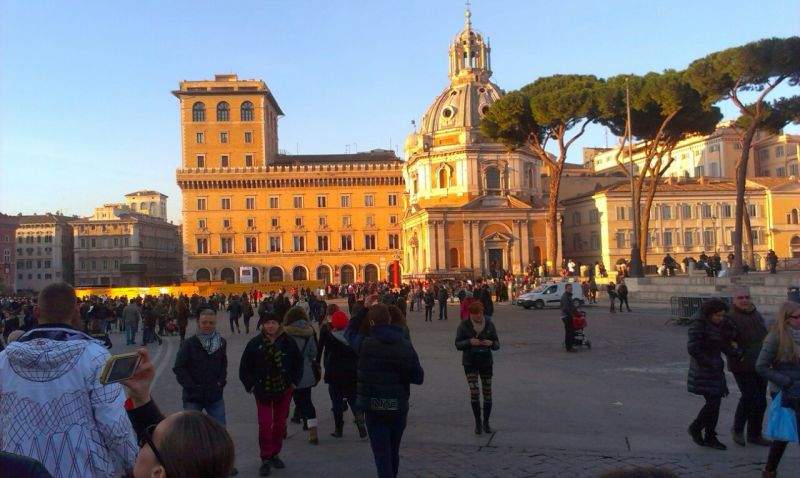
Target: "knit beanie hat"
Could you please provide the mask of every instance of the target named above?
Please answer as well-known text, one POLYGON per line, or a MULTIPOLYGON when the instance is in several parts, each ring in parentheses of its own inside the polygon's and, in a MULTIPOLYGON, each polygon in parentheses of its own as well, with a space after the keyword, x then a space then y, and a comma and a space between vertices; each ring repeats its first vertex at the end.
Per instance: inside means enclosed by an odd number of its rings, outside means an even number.
POLYGON ((272 313, 268 313, 264 312, 259 315, 259 319, 256 327, 261 327, 265 322, 270 321, 274 321, 280 324, 282 321, 280 316, 276 314, 272 313))
POLYGON ((337 310, 331 317, 331 327, 335 330, 342 330, 346 328, 348 323, 348 319, 345 313, 341 310, 337 310))

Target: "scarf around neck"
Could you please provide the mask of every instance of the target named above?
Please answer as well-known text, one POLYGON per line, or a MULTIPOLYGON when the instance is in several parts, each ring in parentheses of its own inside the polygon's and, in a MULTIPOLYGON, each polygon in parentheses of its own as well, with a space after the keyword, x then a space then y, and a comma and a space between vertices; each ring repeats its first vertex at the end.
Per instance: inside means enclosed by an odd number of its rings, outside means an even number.
POLYGON ((485 329, 486 323, 485 318, 481 323, 477 323, 471 319, 469 319, 476 333, 476 336, 481 334, 480 333, 485 329))
POLYGON ((209 356, 217 351, 221 347, 222 341, 221 336, 216 330, 210 334, 204 334, 200 332, 197 333, 196 336, 199 340, 202 346, 209 356))

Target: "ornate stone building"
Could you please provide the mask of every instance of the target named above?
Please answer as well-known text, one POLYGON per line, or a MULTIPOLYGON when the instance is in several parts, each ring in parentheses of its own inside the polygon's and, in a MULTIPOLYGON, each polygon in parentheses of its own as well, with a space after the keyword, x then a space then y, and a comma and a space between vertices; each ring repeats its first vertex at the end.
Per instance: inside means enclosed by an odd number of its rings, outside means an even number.
POLYGON ((73 231, 69 221, 74 218, 50 213, 43 215, 18 216, 19 224, 15 231, 16 241, 16 270, 15 291, 20 292, 38 292, 51 283, 63 281, 74 284, 73 239, 73 231))
POLYGON ((406 277, 469 277, 489 274, 500 269, 521 273, 529 263, 541 263, 547 241, 560 239, 547 237, 541 185, 540 161, 527 149, 508 151, 503 145, 489 141, 480 134, 479 124, 490 105, 505 93, 491 81, 490 46, 471 25, 471 14, 467 10, 464 29, 452 41, 449 52, 449 84, 423 115, 418 131, 410 134, 405 143, 407 159, 403 172, 407 188, 408 207, 403 218, 403 270, 406 277))

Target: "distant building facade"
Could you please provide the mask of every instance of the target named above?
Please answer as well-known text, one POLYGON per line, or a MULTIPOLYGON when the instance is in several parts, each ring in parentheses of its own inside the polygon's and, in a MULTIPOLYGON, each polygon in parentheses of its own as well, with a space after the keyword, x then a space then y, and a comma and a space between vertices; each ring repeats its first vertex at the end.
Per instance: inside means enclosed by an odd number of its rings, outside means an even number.
POLYGON ((14 291, 14 286, 16 278, 16 257, 15 234, 19 221, 19 217, 0 214, 0 293, 9 293, 14 291))
POLYGON ((166 221, 166 196, 153 191, 142 191, 126 195, 127 203, 107 204, 97 208, 91 217, 71 221, 74 237, 75 285, 80 286, 139 286, 169 284, 182 281, 182 248, 180 236, 180 227, 166 221))
MULTIPOLYGON (((709 255, 717 253, 724 258, 733 251, 733 241, 736 183, 731 179, 704 178, 669 178, 659 185, 650 215, 647 263, 654 266, 660 265, 665 254, 669 253, 679 262, 688 257, 696 259, 703 252, 709 255)), ((630 183, 625 179, 616 184, 564 200, 563 242, 564 258, 587 264, 599 261, 612 268, 618 259, 629 259, 632 234, 631 222, 630 183)), ((764 258, 770 248, 783 258, 800 258, 800 184, 796 179, 780 178, 754 178, 747 181, 746 199, 752 228, 755 265, 759 268, 765 268, 764 258)), ((747 240, 745 250, 749 251, 747 240)))
POLYGON ((240 80, 234 75, 216 75, 215 80, 183 81, 173 94, 179 99, 182 137, 182 163, 177 172, 177 182, 182 190, 184 273, 189 281, 223 280, 229 282, 268 282, 299 280, 320 280, 339 283, 386 280, 391 264, 400 259, 402 206, 404 187, 401 160, 390 151, 381 150, 345 155, 284 155, 277 152, 277 120, 283 113, 265 83, 259 80, 240 80))
POLYGON ((18 216, 19 224, 15 232, 16 275, 15 290, 19 292, 38 292, 51 283, 64 281, 73 285, 74 282, 73 241, 72 227, 68 222, 74 218, 60 215, 46 214, 47 215, 18 216))

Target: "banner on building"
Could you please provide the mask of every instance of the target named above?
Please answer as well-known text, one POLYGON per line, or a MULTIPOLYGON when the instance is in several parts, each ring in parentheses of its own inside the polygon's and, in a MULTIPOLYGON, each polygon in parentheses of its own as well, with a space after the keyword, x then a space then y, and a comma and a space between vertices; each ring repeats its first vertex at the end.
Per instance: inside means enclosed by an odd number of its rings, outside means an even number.
POLYGON ((247 266, 240 266, 240 279, 239 283, 246 284, 253 284, 253 267, 247 266))

